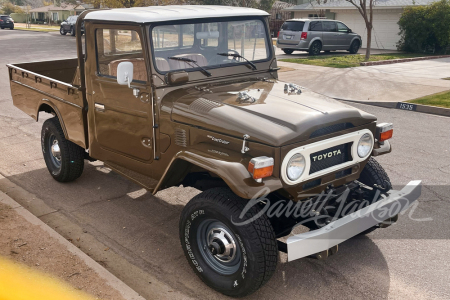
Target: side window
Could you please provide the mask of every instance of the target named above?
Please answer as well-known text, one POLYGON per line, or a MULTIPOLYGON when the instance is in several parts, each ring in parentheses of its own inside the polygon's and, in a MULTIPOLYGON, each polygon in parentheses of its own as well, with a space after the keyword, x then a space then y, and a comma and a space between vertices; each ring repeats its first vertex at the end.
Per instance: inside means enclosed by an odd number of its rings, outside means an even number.
POLYGON ((334 22, 328 21, 324 21, 322 26, 323 26, 323 31, 330 32, 336 32, 337 30, 336 23, 334 22))
POLYGON ((118 63, 128 61, 133 63, 133 81, 147 82, 147 72, 140 38, 138 33, 134 30, 112 29, 96 29, 96 38, 97 70, 99 75, 116 78, 118 63))
POLYGON ((323 31, 322 26, 322 22, 320 21, 314 21, 310 23, 309 31, 323 31))
POLYGON ((338 32, 343 32, 347 33, 348 31, 348 27, 342 23, 337 22, 339 23, 337 23, 337 28, 338 32))

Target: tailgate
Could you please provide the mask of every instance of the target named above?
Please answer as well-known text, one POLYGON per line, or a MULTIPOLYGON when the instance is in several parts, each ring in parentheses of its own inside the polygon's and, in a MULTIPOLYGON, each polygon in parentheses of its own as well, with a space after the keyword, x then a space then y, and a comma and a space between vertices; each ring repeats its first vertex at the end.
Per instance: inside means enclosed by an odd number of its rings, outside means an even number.
MULTIPOLYGON (((14 105, 33 118, 37 121, 39 112, 53 110, 59 119, 66 138, 67 139, 86 149, 85 118, 83 112, 84 105, 82 92, 74 85, 45 76, 39 73, 47 73, 44 70, 38 73, 24 67, 30 66, 33 70, 38 69, 45 69, 45 66, 51 66, 61 71, 69 66, 63 67, 61 62, 50 61, 44 62, 15 65, 11 64, 7 65, 9 73, 11 92, 14 105)), ((72 69, 73 62, 68 63, 72 69)))
POLYGON ((299 43, 301 38, 301 33, 302 33, 305 22, 299 21, 287 21, 282 25, 278 38, 278 43, 282 44, 286 44, 295 45, 299 43))

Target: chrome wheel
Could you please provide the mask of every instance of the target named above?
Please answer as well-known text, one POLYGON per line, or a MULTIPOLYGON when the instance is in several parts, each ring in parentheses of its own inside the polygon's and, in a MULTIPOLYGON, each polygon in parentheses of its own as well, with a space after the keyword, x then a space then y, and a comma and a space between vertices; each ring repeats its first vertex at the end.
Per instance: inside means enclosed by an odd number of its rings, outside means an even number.
POLYGON ((227 275, 235 273, 239 268, 241 260, 241 252, 234 235, 230 229, 220 221, 208 219, 210 220, 203 220, 199 226, 199 230, 197 232, 197 240, 199 249, 201 250, 201 254, 207 263, 216 271, 222 274, 227 275))
POLYGON ((55 167, 60 168, 61 166, 61 152, 58 141, 54 135, 52 135, 49 139, 49 147, 51 154, 51 160, 55 167))

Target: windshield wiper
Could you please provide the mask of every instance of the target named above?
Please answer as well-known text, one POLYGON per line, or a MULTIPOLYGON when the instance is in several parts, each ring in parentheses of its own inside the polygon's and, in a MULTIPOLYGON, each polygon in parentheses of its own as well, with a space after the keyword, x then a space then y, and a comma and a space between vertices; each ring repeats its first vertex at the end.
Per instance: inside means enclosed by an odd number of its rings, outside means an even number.
POLYGON ((200 68, 203 73, 207 76, 209 77, 213 75, 208 71, 202 67, 194 60, 188 58, 182 57, 168 57, 168 59, 176 60, 185 62, 189 64, 189 63, 193 63, 194 64, 199 68, 200 68))
POLYGON ((217 55, 229 57, 240 58, 244 59, 251 67, 253 70, 257 70, 256 66, 250 61, 244 57, 239 54, 235 53, 217 53, 217 55))

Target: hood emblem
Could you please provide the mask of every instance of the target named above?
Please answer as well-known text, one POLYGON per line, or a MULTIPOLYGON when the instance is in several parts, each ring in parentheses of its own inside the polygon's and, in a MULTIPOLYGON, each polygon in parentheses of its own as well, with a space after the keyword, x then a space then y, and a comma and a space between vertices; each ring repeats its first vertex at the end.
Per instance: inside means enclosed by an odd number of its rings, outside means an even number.
POLYGON ((254 103, 256 100, 255 98, 251 96, 248 92, 244 91, 238 93, 238 97, 237 101, 241 103, 244 102, 254 103))
POLYGON ((238 92, 228 92, 229 94, 233 94, 237 95, 237 97, 236 101, 240 103, 253 103, 260 99, 261 96, 264 91, 263 89, 251 89, 247 90, 238 92))
POLYGON ((290 95, 296 95, 294 94, 300 95, 302 93, 301 88, 300 86, 292 83, 286 83, 284 86, 284 93, 290 95))

